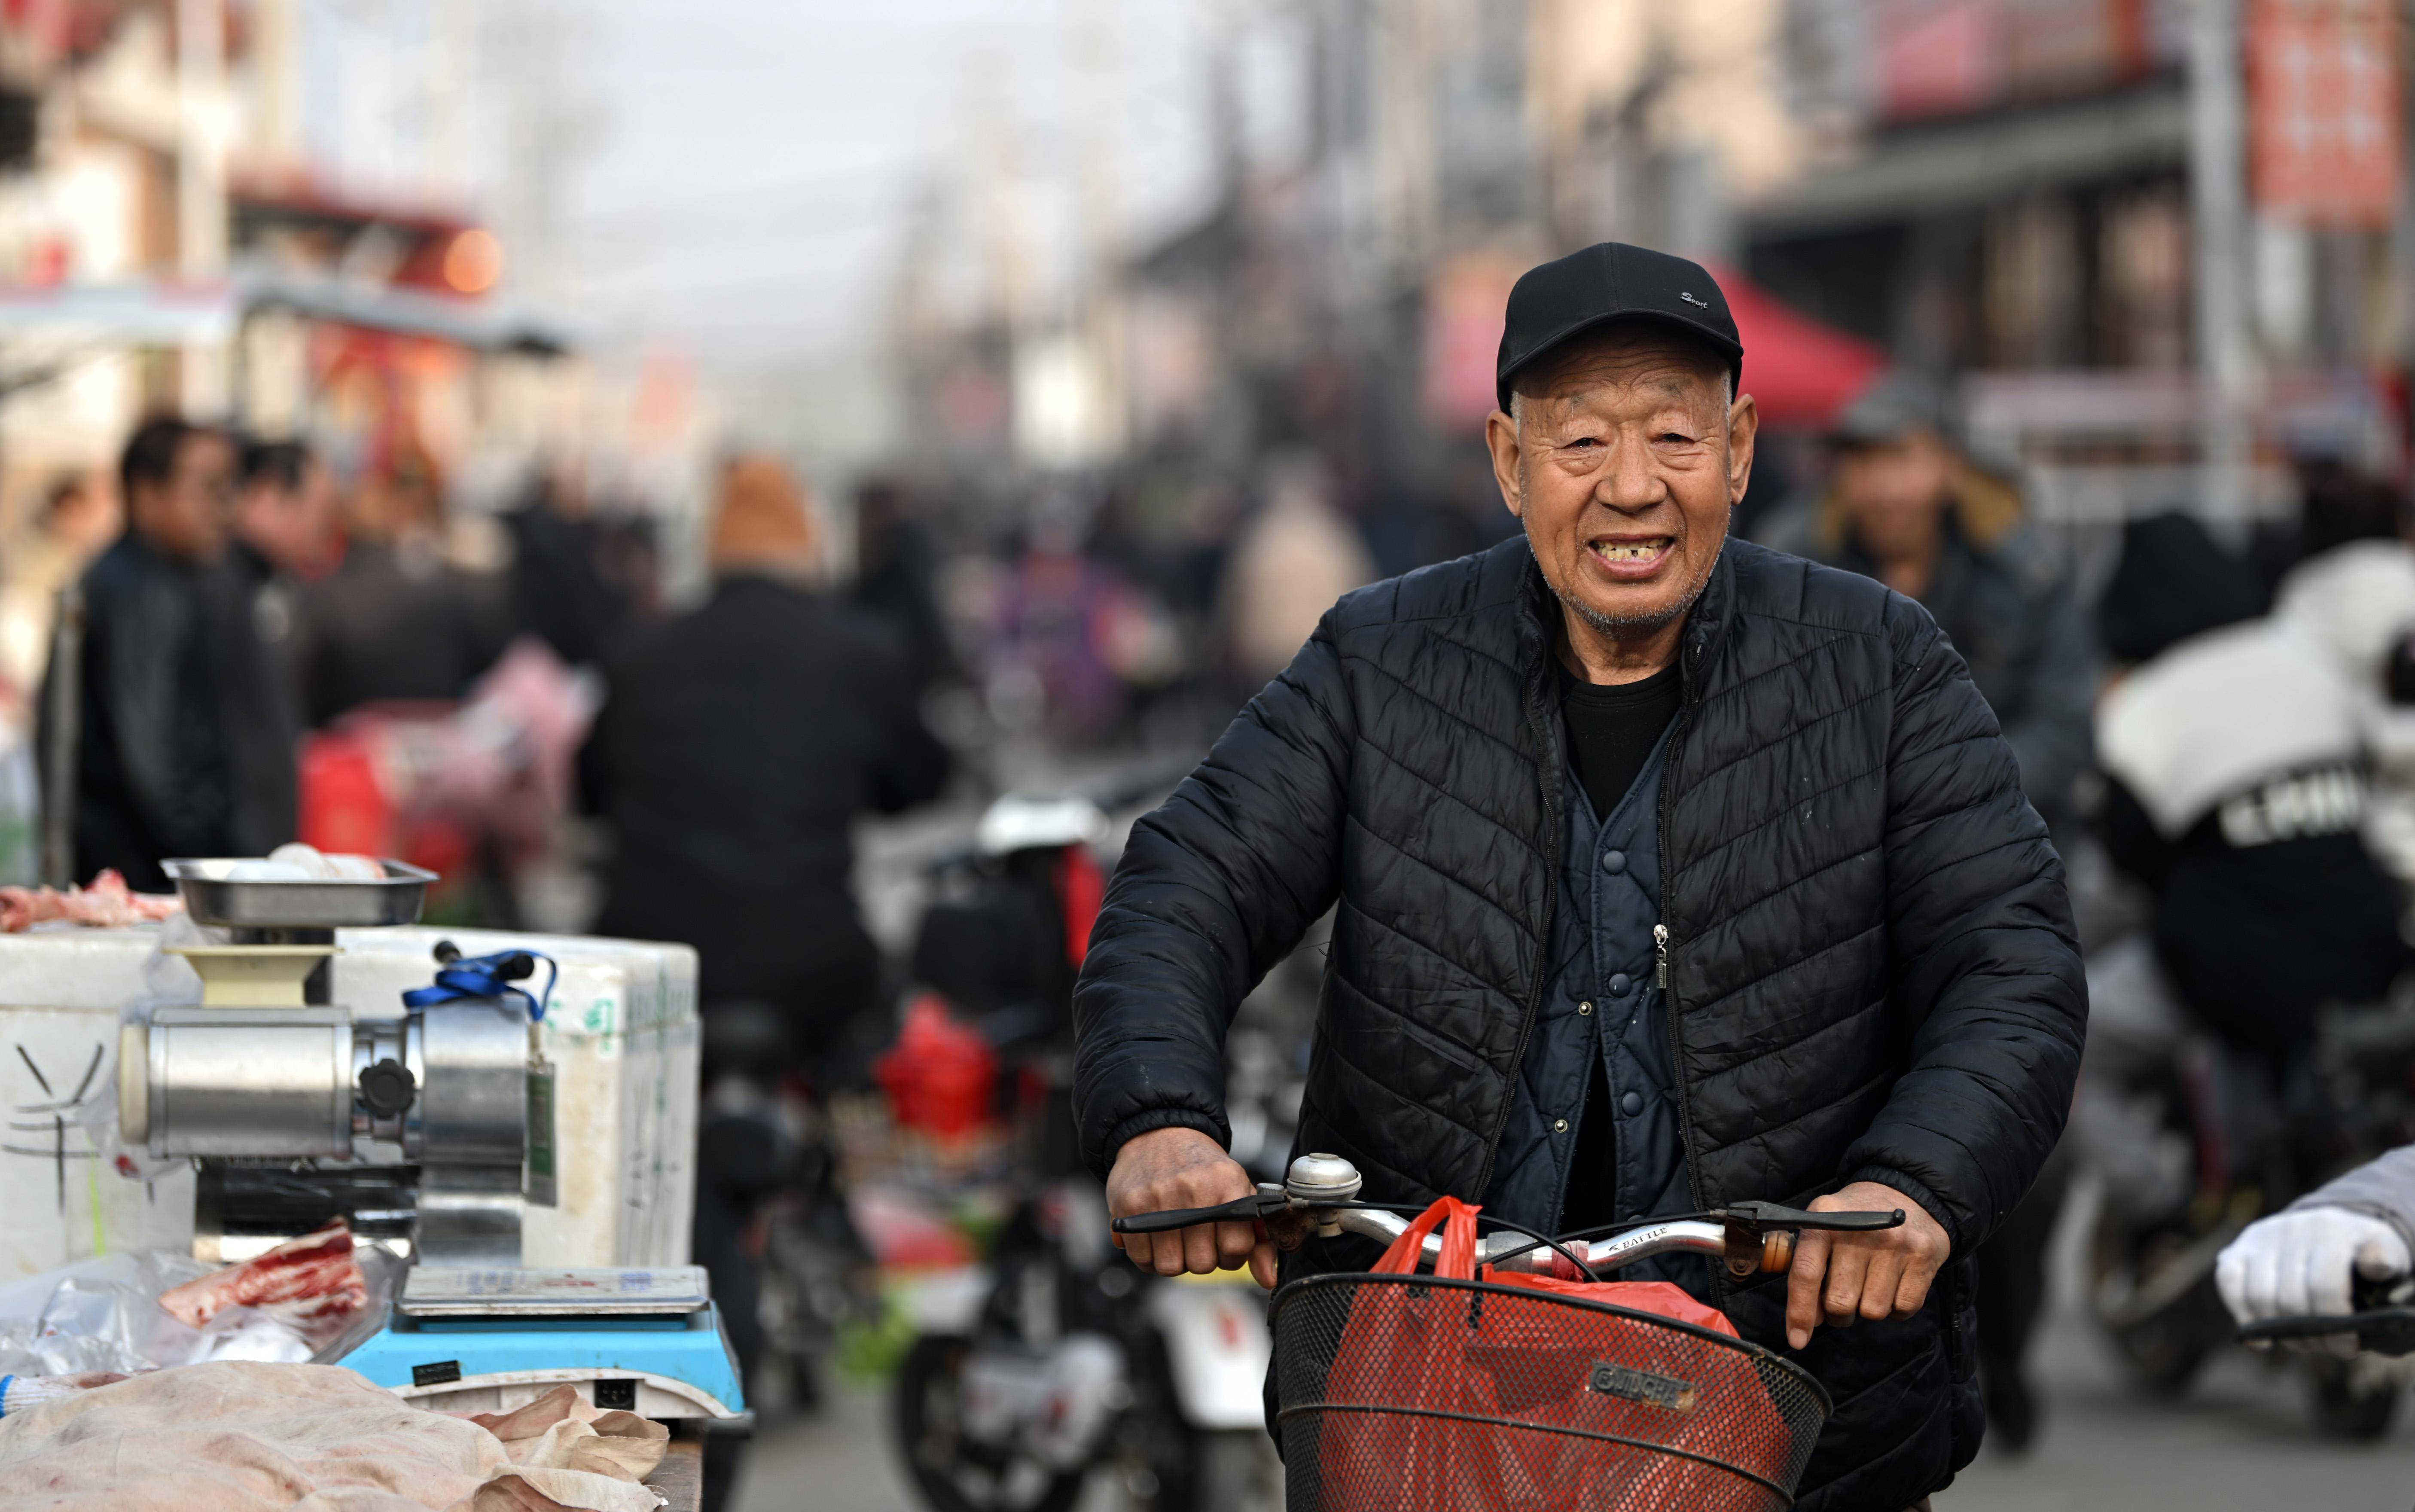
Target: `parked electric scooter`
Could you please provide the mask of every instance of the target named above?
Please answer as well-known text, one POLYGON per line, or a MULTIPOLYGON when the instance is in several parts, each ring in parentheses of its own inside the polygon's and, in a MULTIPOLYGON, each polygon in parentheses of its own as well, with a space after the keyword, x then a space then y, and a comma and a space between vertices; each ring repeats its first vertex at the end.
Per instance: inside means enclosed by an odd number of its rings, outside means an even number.
MULTIPOLYGON (((1070 1103, 1071 990, 1104 885, 1093 847, 1109 827, 1097 802, 1007 796, 983 814, 972 851, 941 861, 914 951, 916 976, 992 1040, 1010 1073, 1018 1199, 991 1250, 987 1287, 961 1316, 925 1318, 893 1384, 892 1429, 911 1483, 934 1512, 1050 1512, 1073 1505, 1094 1475, 1113 1476, 1135 1507, 1234 1512, 1277 1505, 1279 1474, 1263 1424, 1262 1385, 1269 1357, 1264 1297, 1246 1278, 1166 1280, 1142 1275, 1107 1243, 1104 1196, 1076 1158, 1070 1103)), ((1262 1162, 1286 1154, 1298 1102, 1298 1061, 1269 1029, 1245 1016, 1233 1040, 1235 1142, 1262 1162)))

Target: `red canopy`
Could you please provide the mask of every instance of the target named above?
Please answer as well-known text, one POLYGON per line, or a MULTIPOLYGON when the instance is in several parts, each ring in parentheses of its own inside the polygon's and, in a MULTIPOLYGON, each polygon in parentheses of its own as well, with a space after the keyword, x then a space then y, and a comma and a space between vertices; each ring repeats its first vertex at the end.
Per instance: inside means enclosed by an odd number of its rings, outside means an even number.
POLYGON ((1738 329, 1745 352, 1741 390, 1754 397, 1763 424, 1822 427, 1863 393, 1890 362, 1885 353, 1873 344, 1808 318, 1786 306, 1732 269, 1716 268, 1715 273, 1738 329))

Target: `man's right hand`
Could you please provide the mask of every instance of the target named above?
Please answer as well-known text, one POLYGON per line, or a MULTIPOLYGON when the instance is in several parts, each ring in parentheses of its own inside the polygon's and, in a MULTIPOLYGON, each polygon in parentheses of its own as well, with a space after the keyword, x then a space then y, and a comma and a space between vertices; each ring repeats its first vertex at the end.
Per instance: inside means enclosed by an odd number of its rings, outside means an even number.
MULTIPOLYGON (((1176 1209, 1212 1206, 1252 1195, 1256 1188, 1245 1169, 1208 1135, 1189 1128, 1166 1128, 1128 1140, 1118 1152, 1104 1190, 1111 1216, 1121 1218, 1176 1209)), ((1274 1249, 1258 1223, 1224 1220, 1156 1235, 1122 1234, 1111 1236, 1135 1265, 1168 1277, 1248 1267, 1259 1284, 1271 1290, 1276 1279, 1274 1249)))

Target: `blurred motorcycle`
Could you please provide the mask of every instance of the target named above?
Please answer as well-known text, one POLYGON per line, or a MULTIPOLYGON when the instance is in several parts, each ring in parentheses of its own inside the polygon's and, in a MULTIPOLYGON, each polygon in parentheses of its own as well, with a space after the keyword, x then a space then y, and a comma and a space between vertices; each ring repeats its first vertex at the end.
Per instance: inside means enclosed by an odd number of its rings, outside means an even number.
MULTIPOLYGON (((2178 1398, 2237 1329, 2215 1290, 2217 1255, 2246 1227, 2338 1172, 2415 1138, 2415 993, 2404 982, 2388 1003, 2332 1006, 2319 1014, 2314 1048, 2302 1062, 2275 1071, 2168 1019, 2168 1034, 2136 1034, 2132 994, 2109 991, 2104 1034, 2092 1025, 2091 1062, 2073 1126, 2107 1183, 2090 1242, 2092 1316, 2138 1387, 2153 1397, 2178 1398)), ((2387 1433, 2408 1371, 2392 1363, 2308 1354, 2292 1357, 2305 1378, 2314 1422, 2328 1434, 2355 1442, 2387 1433)))
POLYGON ((836 1187, 836 1157, 824 1113, 791 1066, 784 1022, 776 1010, 758 1003, 710 1004, 702 1012, 703 1098, 699 1122, 697 1261, 709 1268, 735 1346, 747 1371, 749 1394, 768 1415, 818 1408, 842 1327, 876 1318, 879 1308, 870 1255, 836 1187))
MULTIPOLYGON (((1280 1503, 1280 1475, 1263 1422, 1262 1385, 1270 1353, 1262 1295, 1245 1276, 1170 1281, 1141 1274, 1108 1243, 1103 1192, 1078 1160, 1071 1108, 1071 990, 1104 887, 1092 847, 1109 830, 1104 811, 1092 801, 1007 796, 984 813, 971 851, 944 860, 914 947, 915 976, 957 1007, 1009 1064, 1019 1196, 991 1252, 987 1285, 958 1316, 925 1316, 893 1383, 892 1427, 912 1485, 934 1512, 1050 1512, 1073 1505, 1093 1473, 1112 1475, 1134 1505, 1161 1512, 1234 1512, 1280 1503)), ((1235 1036, 1235 1145, 1278 1168, 1286 1155, 1299 1088, 1270 1032, 1246 1027, 1235 1036)))

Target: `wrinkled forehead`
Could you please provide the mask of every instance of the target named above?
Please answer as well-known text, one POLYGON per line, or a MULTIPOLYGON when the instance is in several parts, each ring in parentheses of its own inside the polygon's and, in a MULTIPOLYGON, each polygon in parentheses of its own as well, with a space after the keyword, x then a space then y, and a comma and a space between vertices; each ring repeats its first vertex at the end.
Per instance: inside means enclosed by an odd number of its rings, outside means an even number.
POLYGON ((1723 356, 1708 345, 1675 329, 1646 322, 1631 322, 1578 337, 1561 348, 1538 358, 1513 379, 1513 396, 1522 401, 1582 405, 1590 397, 1655 398, 1726 407, 1728 366, 1723 356))

